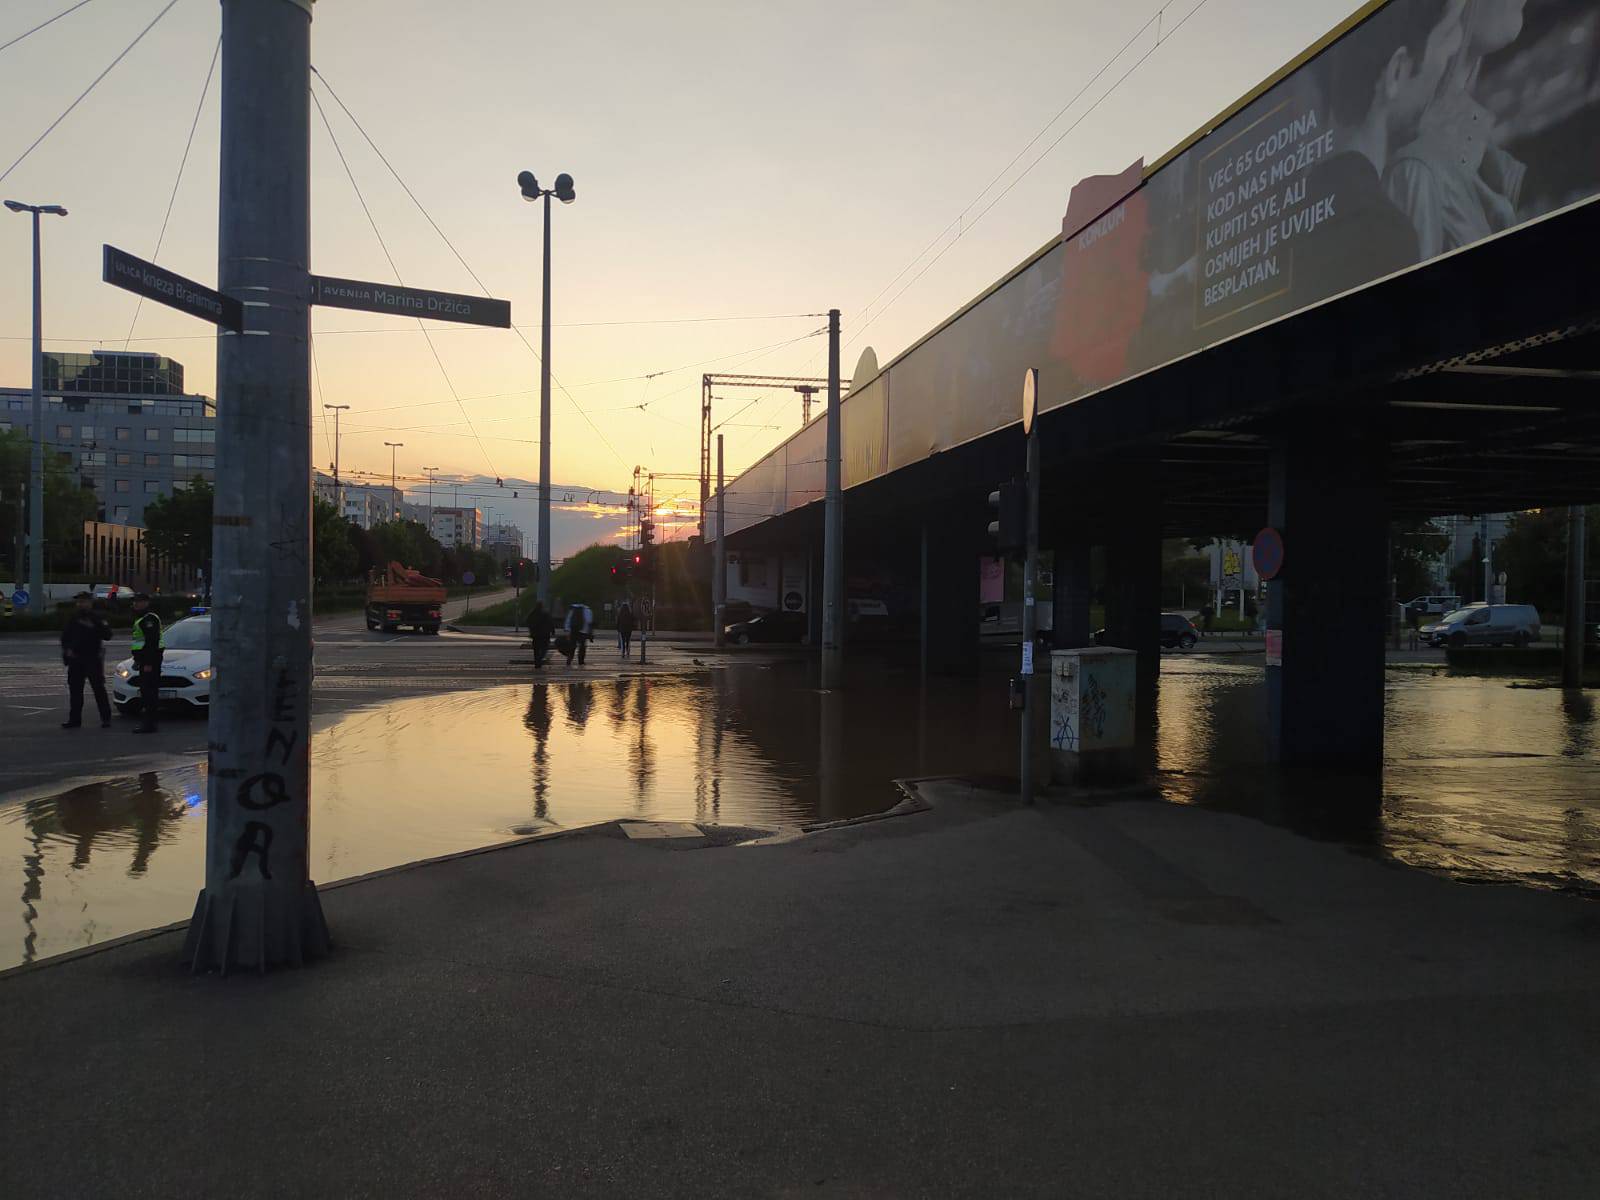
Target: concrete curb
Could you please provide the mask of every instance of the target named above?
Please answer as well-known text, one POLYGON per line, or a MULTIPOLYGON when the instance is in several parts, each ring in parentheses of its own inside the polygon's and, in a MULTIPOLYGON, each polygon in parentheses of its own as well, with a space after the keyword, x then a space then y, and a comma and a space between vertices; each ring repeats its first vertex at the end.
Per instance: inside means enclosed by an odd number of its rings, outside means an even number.
MULTIPOLYGON (((489 844, 396 865, 317 885, 318 894, 414 870, 436 866, 529 844, 595 834, 606 829, 642 820, 638 818, 613 818, 608 820, 514 837, 489 844)), ((741 826, 737 828, 769 831, 769 835, 729 843, 726 849, 787 844, 809 834, 844 828, 931 809, 932 805, 914 793, 915 780, 895 781, 907 795, 900 802, 880 813, 806 825, 741 826)), ((41 960, 0 969, 0 983, 19 974, 61 966, 94 955, 146 940, 186 931, 191 921, 187 919, 128 934, 50 956, 41 960)), ((703 830, 723 827, 695 822, 703 830)))

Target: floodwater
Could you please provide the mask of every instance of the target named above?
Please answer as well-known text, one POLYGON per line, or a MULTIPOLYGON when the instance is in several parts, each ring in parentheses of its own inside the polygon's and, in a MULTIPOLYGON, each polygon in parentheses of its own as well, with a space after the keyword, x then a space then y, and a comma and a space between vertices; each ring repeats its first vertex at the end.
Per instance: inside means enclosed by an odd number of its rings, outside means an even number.
MULTIPOLYGON (((808 663, 793 661, 693 673, 503 686, 396 700, 317 721, 313 735, 312 865, 319 883, 508 839, 519 834, 625 817, 752 825, 795 824, 878 812, 898 800, 895 777, 946 773, 1015 779, 1016 717, 1006 711, 1004 675, 920 687, 910 672, 857 666, 846 691, 824 696, 813 688, 808 663)), ((1505 678, 1459 678, 1424 670, 1390 670, 1387 702, 1387 769, 1382 783, 1279 777, 1263 763, 1263 673, 1259 662, 1172 655, 1164 663, 1153 778, 1166 799, 1250 813, 1357 843, 1407 863, 1471 879, 1600 890, 1600 724, 1593 695, 1511 686, 1505 678)), ((19 900, 0 921, 0 968, 188 917, 201 884, 206 780, 198 765, 0 804, 0 871, 11 875, 19 900)))
POLYGON ((1510 882, 1600 894, 1600 715, 1595 692, 1567 692, 1538 680, 1456 674, 1431 666, 1392 666, 1386 674, 1385 769, 1381 780, 1276 773, 1265 766, 1264 670, 1255 663, 1168 656, 1163 665, 1156 761, 1158 787, 1168 799, 1256 815, 1312 834, 1366 845, 1398 861, 1478 882, 1510 882))

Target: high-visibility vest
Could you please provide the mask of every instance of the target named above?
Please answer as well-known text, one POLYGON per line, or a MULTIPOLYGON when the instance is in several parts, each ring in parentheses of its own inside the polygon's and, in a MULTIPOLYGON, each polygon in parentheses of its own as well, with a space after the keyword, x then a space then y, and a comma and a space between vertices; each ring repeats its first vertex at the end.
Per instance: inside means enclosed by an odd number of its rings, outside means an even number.
POLYGON ((158 647, 164 649, 164 637, 165 631, 158 615, 151 611, 136 618, 133 627, 130 645, 132 651, 136 653, 142 651, 146 648, 146 641, 143 622, 149 618, 154 618, 157 624, 158 635, 157 640, 158 647))

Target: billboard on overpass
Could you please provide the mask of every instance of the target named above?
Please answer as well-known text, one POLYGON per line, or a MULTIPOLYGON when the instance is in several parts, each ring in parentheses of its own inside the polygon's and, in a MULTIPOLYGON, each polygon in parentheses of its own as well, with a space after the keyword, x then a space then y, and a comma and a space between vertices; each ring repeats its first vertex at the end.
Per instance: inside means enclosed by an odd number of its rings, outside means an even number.
POLYGON ((1059 404, 1298 310, 1471 244, 1600 193, 1600 8, 1592 0, 1393 0, 1252 99, 1145 178, 1138 164, 1122 175, 1087 180, 1075 190, 1064 226, 1052 356, 1066 369, 1053 399, 1059 404))
MULTIPOLYGON (((1060 238, 857 388, 844 400, 841 428, 847 488, 1018 422, 1018 388, 1026 368, 1040 367, 1040 410, 1048 411, 1229 338, 1600 195, 1600 5, 1593 0, 1391 0, 1310 52, 1161 163, 1085 180, 1073 190, 1060 238)), ((729 485, 733 530, 820 499, 820 464, 824 417, 729 485)))

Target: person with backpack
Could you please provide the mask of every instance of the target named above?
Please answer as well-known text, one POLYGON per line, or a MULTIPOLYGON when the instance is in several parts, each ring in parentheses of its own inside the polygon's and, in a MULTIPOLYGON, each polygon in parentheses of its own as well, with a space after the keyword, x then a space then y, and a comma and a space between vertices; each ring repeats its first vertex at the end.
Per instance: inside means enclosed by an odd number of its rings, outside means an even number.
POLYGON ((569 667, 575 653, 579 666, 585 665, 586 657, 586 649, 592 630, 592 614, 586 604, 575 603, 569 606, 566 618, 566 627, 570 640, 566 655, 569 667))

